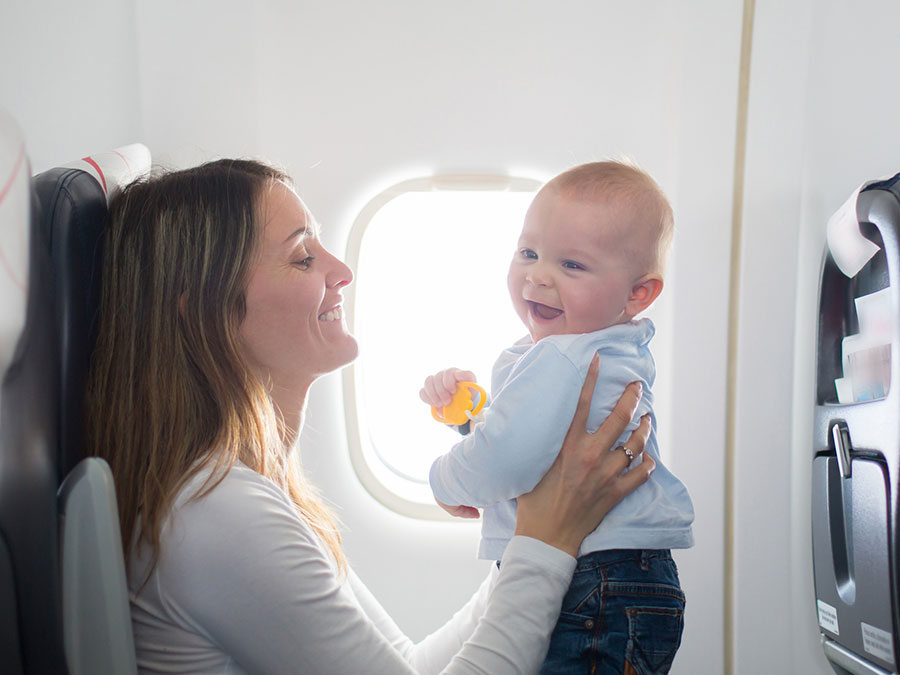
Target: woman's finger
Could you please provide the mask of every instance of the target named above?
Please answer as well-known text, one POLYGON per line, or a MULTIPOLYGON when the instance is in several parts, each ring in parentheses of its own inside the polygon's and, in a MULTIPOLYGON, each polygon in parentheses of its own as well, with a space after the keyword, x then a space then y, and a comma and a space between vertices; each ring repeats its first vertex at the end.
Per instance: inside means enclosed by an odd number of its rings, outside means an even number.
POLYGON ((656 467, 656 463, 649 454, 644 456, 640 465, 618 477, 615 489, 617 493, 617 501, 647 481, 656 467))
POLYGON ((646 443, 649 438, 651 425, 649 413, 641 417, 638 427, 633 431, 625 443, 615 447, 609 451, 616 455, 616 464, 622 466, 617 470, 620 472, 632 465, 633 461, 640 458, 645 449, 646 443))
POLYGON ((578 444, 578 438, 586 433, 587 422, 594 390, 599 372, 599 355, 595 354, 590 363, 586 377, 581 389, 575 413, 568 429, 560 452, 573 451, 578 444))
POLYGON ((641 418, 638 426, 629 437, 625 445, 633 451, 636 456, 643 452, 650 435, 651 429, 651 420, 649 414, 645 414, 641 418))
POLYGON ((586 377, 581 389, 577 406, 570 428, 570 432, 574 429, 580 432, 586 430, 588 417, 590 411, 592 399, 599 371, 599 355, 595 353, 590 363, 586 377))
MULTIPOLYGON (((639 404, 642 394, 642 386, 640 382, 632 382, 627 386, 610 414, 595 433, 597 444, 611 447, 622 434, 630 423, 639 404)), ((640 444, 642 451, 646 437, 640 444)))

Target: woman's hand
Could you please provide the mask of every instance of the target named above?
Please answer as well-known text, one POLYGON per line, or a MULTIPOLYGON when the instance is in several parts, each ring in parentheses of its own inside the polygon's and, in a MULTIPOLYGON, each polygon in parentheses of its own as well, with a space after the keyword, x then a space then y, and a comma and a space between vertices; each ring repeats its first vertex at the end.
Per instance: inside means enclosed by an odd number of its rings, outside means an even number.
POLYGON ((579 399, 576 411, 558 456, 546 474, 531 492, 518 497, 516 534, 533 537, 575 556, 584 538, 597 527, 607 513, 627 495, 645 482, 656 467, 651 456, 644 456, 640 464, 626 473, 622 472, 633 462, 624 449, 629 449, 635 459, 641 456, 650 432, 650 417, 645 415, 624 446, 612 447, 631 421, 641 397, 641 385, 635 382, 628 386, 610 415, 594 434, 587 433, 586 427, 591 401, 599 370, 599 357, 595 356, 590 365, 579 399))

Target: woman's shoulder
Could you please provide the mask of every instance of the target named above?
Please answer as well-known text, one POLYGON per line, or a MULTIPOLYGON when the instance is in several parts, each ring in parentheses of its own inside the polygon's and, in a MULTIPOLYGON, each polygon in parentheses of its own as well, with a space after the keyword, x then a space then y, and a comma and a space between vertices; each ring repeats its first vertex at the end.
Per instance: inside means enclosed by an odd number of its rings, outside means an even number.
POLYGON ((233 513, 236 517, 247 509, 262 508, 277 509, 281 507, 293 512, 292 504, 288 496, 274 482, 240 462, 236 462, 233 466, 227 469, 220 469, 214 466, 204 466, 181 487, 174 501, 173 513, 193 513, 202 514, 210 510, 233 513))
POLYGON ((248 497, 252 498, 268 497, 283 501, 285 505, 290 506, 290 501, 286 494, 272 480, 247 466, 238 460, 228 469, 219 469, 214 466, 204 467, 193 477, 181 492, 180 497, 187 502, 206 492, 208 487, 215 487, 207 493, 220 499, 248 497))
MULTIPOLYGON (((244 465, 235 464, 221 479, 211 485, 204 482, 212 475, 206 470, 195 476, 181 489, 162 528, 158 563, 154 575, 170 598, 180 597, 183 602, 198 602, 200 597, 220 592, 234 584, 246 584, 246 579, 257 574, 278 575, 292 565, 298 564, 309 569, 336 571, 334 560, 313 530, 300 516, 292 501, 275 483, 244 465)), ((146 570, 149 560, 147 547, 141 546, 134 561, 134 572, 146 570)))
MULTIPOLYGON (((180 492, 163 528, 159 560, 150 575, 145 574, 149 561, 146 545, 132 564, 129 581, 145 646, 159 634, 158 644, 177 645, 181 636, 199 646, 192 656, 241 660, 241 655, 258 662, 288 654, 297 659, 304 620, 312 624, 322 620, 316 600, 340 598, 342 582, 332 557, 298 513, 291 500, 275 483, 245 466, 236 464, 223 477, 205 469, 192 478, 180 492), (248 630, 267 636, 265 640, 247 639, 248 630), (259 651, 272 647, 274 641, 278 649, 270 655, 259 651), (212 485, 205 483, 212 476, 217 481, 212 485)), ((283 672, 283 667, 249 669, 261 672, 283 672)))
POLYGON ((312 529, 299 515, 293 503, 284 491, 269 479, 243 464, 237 463, 223 474, 218 474, 214 468, 205 468, 186 483, 177 496, 163 529, 163 553, 192 555, 198 551, 208 552, 245 546, 255 547, 279 536, 288 536, 295 541, 304 541, 313 548, 320 549, 320 544, 312 529))

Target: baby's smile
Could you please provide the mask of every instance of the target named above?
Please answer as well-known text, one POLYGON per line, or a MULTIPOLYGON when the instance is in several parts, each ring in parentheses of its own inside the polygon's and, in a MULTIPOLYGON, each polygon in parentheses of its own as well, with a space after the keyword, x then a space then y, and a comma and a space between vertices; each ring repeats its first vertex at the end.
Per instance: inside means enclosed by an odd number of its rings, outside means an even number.
POLYGON ((549 321, 557 318, 563 314, 563 310, 540 303, 532 301, 528 301, 531 313, 534 317, 540 320, 549 321))

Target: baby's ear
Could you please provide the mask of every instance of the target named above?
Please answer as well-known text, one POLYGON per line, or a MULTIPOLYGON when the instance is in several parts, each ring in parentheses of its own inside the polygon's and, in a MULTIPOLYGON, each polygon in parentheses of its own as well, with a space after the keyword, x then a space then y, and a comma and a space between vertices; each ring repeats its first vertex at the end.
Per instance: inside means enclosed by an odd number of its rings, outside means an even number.
POLYGON ((656 274, 648 274, 638 280, 638 282, 632 287, 630 295, 626 304, 626 313, 633 317, 643 311, 652 304, 662 291, 663 285, 663 281, 660 275, 656 274))

